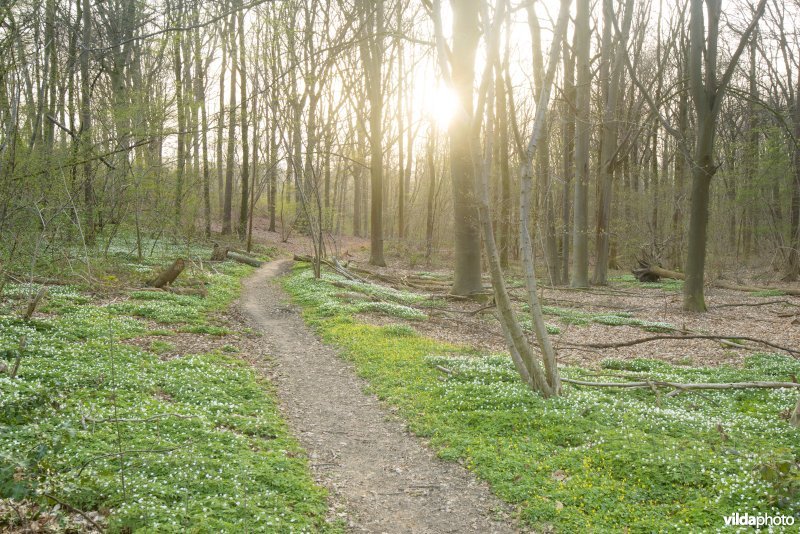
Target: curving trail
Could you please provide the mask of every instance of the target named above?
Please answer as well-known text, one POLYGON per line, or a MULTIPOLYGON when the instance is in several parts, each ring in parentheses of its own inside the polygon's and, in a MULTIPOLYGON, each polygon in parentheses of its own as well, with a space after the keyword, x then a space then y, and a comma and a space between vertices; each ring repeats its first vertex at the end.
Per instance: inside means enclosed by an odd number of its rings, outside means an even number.
POLYGON ((485 484, 477 482, 473 475, 459 465, 441 461, 418 439, 407 432, 404 424, 374 397, 363 392, 366 383, 355 375, 352 366, 337 356, 334 349, 321 343, 289 304, 287 294, 272 280, 291 267, 291 260, 276 260, 263 266, 247 280, 239 305, 254 327, 263 334, 264 351, 271 359, 256 361, 261 371, 270 376, 277 389, 282 411, 294 433, 308 452, 313 474, 331 493, 333 519, 344 519, 352 532, 396 533, 503 533, 516 531, 507 521, 492 518, 508 517, 508 508, 492 495, 485 484))

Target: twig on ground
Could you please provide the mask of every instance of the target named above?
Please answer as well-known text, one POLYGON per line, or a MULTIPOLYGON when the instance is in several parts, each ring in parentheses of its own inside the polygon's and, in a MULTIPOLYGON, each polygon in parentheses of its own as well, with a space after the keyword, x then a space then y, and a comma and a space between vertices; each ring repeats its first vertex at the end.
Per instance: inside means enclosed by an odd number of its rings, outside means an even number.
POLYGON ((746 336, 732 335, 712 335, 691 334, 687 335, 666 335, 652 336, 626 341, 610 343, 592 343, 581 345, 600 349, 605 348, 617 348, 631 346, 661 340, 677 339, 675 340, 700 339, 723 340, 733 343, 729 340, 740 340, 749 341, 762 344, 785 352, 794 355, 800 355, 800 350, 788 348, 763 340, 746 336))
POLYGON ((44 496, 47 498, 52 500, 63 507, 74 513, 78 514, 91 524, 98 532, 104 532, 103 528, 83 511, 50 494, 45 493, 44 496))
POLYGON ((785 304, 793 306, 799 306, 796 304, 784 299, 785 300, 777 300, 762 302, 743 303, 739 303, 719 304, 714 306, 714 308, 735 307, 752 307, 769 305, 776 304, 785 304))

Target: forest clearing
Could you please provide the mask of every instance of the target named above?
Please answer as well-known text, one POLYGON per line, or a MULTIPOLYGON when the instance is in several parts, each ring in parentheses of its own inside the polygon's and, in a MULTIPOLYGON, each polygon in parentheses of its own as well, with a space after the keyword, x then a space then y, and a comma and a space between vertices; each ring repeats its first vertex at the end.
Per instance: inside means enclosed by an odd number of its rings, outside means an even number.
POLYGON ((7 0, 0 5, 0 532, 192 532, 559 533, 586 532, 797 532, 800 520, 800 5, 773 0, 422 0, 137 0, 7 0))

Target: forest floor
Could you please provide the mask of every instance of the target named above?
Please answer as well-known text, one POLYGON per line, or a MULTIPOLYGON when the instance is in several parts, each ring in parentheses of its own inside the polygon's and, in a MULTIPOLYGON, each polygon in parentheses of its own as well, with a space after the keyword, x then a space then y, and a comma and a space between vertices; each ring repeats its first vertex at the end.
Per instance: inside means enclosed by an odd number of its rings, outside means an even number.
MULTIPOLYGON (((724 336, 733 341, 746 337, 767 341, 781 347, 800 348, 800 297, 783 295, 778 291, 751 293, 711 287, 706 288, 707 313, 687 313, 682 310, 682 281, 664 279, 657 283, 640 283, 624 271, 612 272, 609 285, 576 290, 563 286, 544 286, 539 288, 539 295, 561 364, 595 367, 605 358, 625 359, 652 358, 679 365, 742 365, 745 357, 753 352, 775 349, 756 342, 744 341, 736 343, 738 347, 720 340, 691 338, 675 339, 662 338, 646 343, 599 350, 590 345, 609 343, 625 343, 652 336, 692 334, 724 336)), ((337 256, 357 269, 365 269, 358 273, 372 281, 434 298, 446 298, 453 271, 438 267, 443 258, 437 257, 433 265, 427 265, 408 251, 389 248, 387 254, 388 267, 369 266, 369 239, 341 235, 336 242, 337 256), (420 290, 420 280, 412 279, 421 273, 430 285, 420 290)), ((449 299, 446 306, 429 314, 425 322, 414 322, 414 327, 419 333, 444 342, 465 344, 489 352, 507 351, 500 324, 493 318, 493 310, 475 302, 449 299)), ((259 219, 255 227, 259 241, 297 255, 313 255, 308 238, 291 234, 286 242, 279 233, 266 231, 266 220, 259 219)), ((724 278, 739 284, 800 289, 800 284, 763 280, 764 272, 741 270, 724 278)), ((358 315, 359 320, 379 326, 396 323, 396 318, 382 314, 364 313, 358 315)), ((511 274, 512 299, 521 305, 526 299, 522 278, 511 274)), ((485 276, 484 287, 491 291, 490 281, 485 276)))
MULTIPOLYGON (((180 531, 196 526, 235 533, 245 525, 266 531, 467 532, 534 532, 714 530, 733 512, 800 515, 800 438, 785 420, 797 400, 797 390, 682 392, 585 388, 566 384, 564 397, 546 400, 532 394, 512 369, 491 305, 449 297, 448 251, 439 251, 431 266, 417 250, 388 242, 386 269, 368 266, 368 240, 346 237, 330 247, 361 280, 349 280, 325 268, 321 281, 314 279, 308 264, 280 259, 257 270, 230 262, 209 263, 210 244, 152 244, 149 257, 136 259, 130 239, 121 239, 94 261, 90 278, 57 266, 42 279, 52 291, 29 321, 20 316, 40 284, 7 284, 0 303, 0 415, 0 530, 88 531, 91 519, 112 531, 148 530, 180 531), (144 280, 179 255, 191 259, 177 286, 207 289, 206 297, 141 291, 144 280), (12 376, 15 359, 22 362, 17 377, 12 376)), ((775 291, 754 294, 708 288, 709 314, 680 312, 680 281, 641 284, 627 274, 615 273, 609 286, 580 290, 544 287, 539 290, 565 378, 613 381, 652 379, 679 382, 796 381, 800 373, 800 299, 775 291), (665 335, 682 336, 609 349, 590 346, 665 335), (694 335, 718 335, 725 339, 689 339, 694 335)), ((256 250, 269 257, 311 253, 307 238, 268 233, 262 220, 256 221, 256 250)), ((509 279, 520 320, 529 330, 521 281, 511 271, 509 279)))
MULTIPOLYGON (((322 280, 314 280, 308 263, 298 262, 280 281, 318 336, 338 353, 348 367, 367 382, 367 387, 441 458, 457 462, 491 485, 492 493, 510 505, 516 528, 539 532, 713 530, 723 527, 724 516, 737 512, 800 516, 800 440, 786 420, 798 397, 795 389, 678 394, 665 390, 627 390, 565 386, 565 396, 552 402, 537 398, 521 384, 509 360, 491 304, 449 297, 452 271, 424 263, 414 251, 387 246, 387 268, 368 266, 368 242, 350 237, 338 242, 338 256, 356 279, 349 279, 324 267, 322 280)), ((748 293, 712 288, 707 289, 708 314, 686 314, 680 310, 682 281, 641 284, 630 275, 615 272, 608 286, 579 290, 557 287, 539 288, 546 318, 564 377, 593 381, 659 380, 677 382, 797 381, 800 371, 800 299, 774 291, 748 293), (652 339, 621 347, 592 346, 652 339), (719 336, 715 339, 695 339, 696 335, 719 336)), ((530 330, 522 281, 511 272, 508 279, 523 328, 530 330)), ((267 241, 293 254, 310 254, 306 240, 291 237, 286 243, 273 233, 267 241)), ((323 348, 293 352, 292 366, 323 348)), ((319 396, 338 398, 338 379, 319 396)), ((334 472, 341 466, 323 454, 318 459, 334 472)), ((314 437, 314 445, 301 436, 309 448, 325 447, 326 438, 314 437)), ((732 277, 741 282, 760 278, 755 272, 732 277)))
POLYGON ((509 514, 503 504, 461 466, 440 460, 418 439, 409 434, 404 423, 374 396, 364 394, 367 383, 356 376, 352 365, 340 358, 334 349, 320 342, 300 317, 298 309, 287 302, 288 296, 273 278, 291 268, 291 260, 278 260, 266 265, 246 281, 240 306, 263 335, 268 359, 254 362, 277 387, 282 409, 293 431, 308 452, 315 477, 332 492, 334 518, 344 518, 353 532, 459 533, 464 532, 498 533, 514 531, 502 519, 509 514))

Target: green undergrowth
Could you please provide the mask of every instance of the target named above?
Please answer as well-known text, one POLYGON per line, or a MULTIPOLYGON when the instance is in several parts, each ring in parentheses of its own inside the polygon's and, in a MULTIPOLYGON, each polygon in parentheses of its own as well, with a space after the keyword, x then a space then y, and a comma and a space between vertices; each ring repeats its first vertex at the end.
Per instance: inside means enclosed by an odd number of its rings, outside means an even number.
POLYGON ((774 297, 785 296, 786 294, 785 292, 779 289, 767 289, 761 291, 751 292, 750 295, 754 297, 774 297))
POLYGON ((608 326, 631 326, 640 328, 643 330, 653 332, 670 332, 675 330, 674 326, 668 323, 661 322, 647 321, 636 318, 630 312, 612 312, 602 313, 588 312, 572 308, 563 308, 551 306, 542 306, 543 314, 558 317, 564 324, 575 325, 586 325, 592 323, 600 324, 608 326))
POLYGON ((615 287, 630 287, 650 289, 659 289, 671 292, 678 292, 682 291, 684 281, 675 279, 661 279, 657 282, 640 282, 632 274, 627 274, 623 275, 610 277, 609 280, 615 287))
MULTIPOLYGON (((224 336, 231 332, 214 318, 240 293, 240 279, 253 269, 227 261, 206 272, 195 267, 188 275, 207 289, 206 298, 140 291, 104 302, 73 287, 54 287, 36 320, 22 321, 15 310, 37 287, 7 287, 0 317, 0 363, 10 368, 20 355, 18 376, 0 371, 0 498, 35 500, 51 507, 50 495, 78 509, 99 511, 110 532, 317 532, 339 529, 326 523, 326 493, 312 482, 304 453, 279 416, 271 386, 246 363, 227 353, 239 352, 235 339, 214 351, 164 359, 158 356, 177 349, 170 336, 183 330, 224 336), (154 336, 149 343, 125 344, 125 339, 154 336)), ((0 530, 16 525, 17 517, 0 515, 0 530)))
MULTIPOLYGON (((331 309, 324 298, 314 297, 316 285, 299 269, 283 282, 303 308, 306 320, 317 328, 324 340, 341 348, 343 356, 354 363, 358 373, 369 381, 369 389, 397 409, 413 432, 428 439, 441 458, 460 462, 488 483, 499 497, 515 506, 522 524, 537 531, 576 532, 691 532, 723 530, 724 516, 734 513, 800 515, 800 431, 791 428, 780 415, 797 402, 798 391, 752 390, 688 393, 667 397, 668 390, 583 388, 567 385, 561 398, 546 400, 530 392, 520 381, 507 355, 481 355, 470 349, 443 344, 394 325, 379 327, 357 323, 348 309, 331 309)), ((579 368, 563 368, 564 376, 598 382, 647 378, 683 382, 709 382, 766 380, 788 381, 800 372, 800 362, 777 354, 759 354, 749 357, 743 367, 691 368, 645 359, 631 361, 609 360, 594 375, 579 368)))
POLYGON ((288 288, 299 302, 316 306, 320 313, 330 316, 368 312, 372 312, 413 321, 419 321, 427 319, 427 313, 412 305, 423 303, 427 297, 416 293, 401 291, 390 287, 349 280, 342 276, 334 273, 324 272, 320 280, 315 280, 311 268, 299 268, 293 277, 287 279, 288 288), (379 300, 365 300, 371 297, 379 300))

